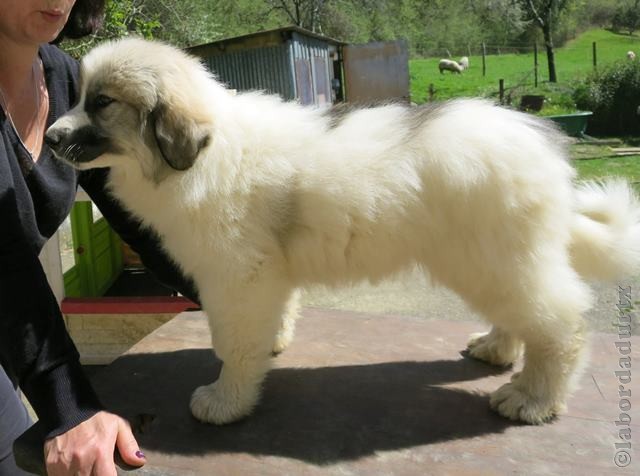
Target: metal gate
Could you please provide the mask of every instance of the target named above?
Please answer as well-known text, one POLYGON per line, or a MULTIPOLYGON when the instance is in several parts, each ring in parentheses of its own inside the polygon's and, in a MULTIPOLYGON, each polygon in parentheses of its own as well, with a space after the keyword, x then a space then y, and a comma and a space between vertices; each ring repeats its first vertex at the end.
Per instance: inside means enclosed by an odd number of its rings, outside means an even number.
POLYGON ((401 40, 390 42, 376 42, 359 45, 344 45, 343 54, 346 100, 352 103, 369 103, 384 100, 395 100, 408 102, 410 98, 409 87, 408 47, 406 41, 401 40))

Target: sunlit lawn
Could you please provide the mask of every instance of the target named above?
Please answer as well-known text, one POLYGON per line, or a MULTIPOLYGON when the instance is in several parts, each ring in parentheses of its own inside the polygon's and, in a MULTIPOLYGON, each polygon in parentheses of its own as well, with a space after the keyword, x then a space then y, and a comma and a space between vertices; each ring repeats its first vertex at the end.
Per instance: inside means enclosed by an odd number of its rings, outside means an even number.
POLYGON ((640 193, 640 155, 614 157, 612 149, 608 146, 604 146, 584 144, 579 143, 571 147, 572 164, 576 168, 579 178, 583 180, 593 179, 597 180, 607 177, 623 177, 634 184, 635 189, 640 193))
POLYGON ((428 99, 429 84, 433 84, 436 92, 435 99, 445 99, 462 96, 497 96, 499 79, 505 79, 505 89, 518 87, 516 93, 543 94, 548 98, 545 108, 551 113, 561 112, 556 109, 571 109, 571 91, 576 82, 583 78, 593 70, 592 57, 592 44, 595 40, 597 47, 597 60, 599 67, 624 59, 628 50, 640 51, 640 37, 616 34, 600 29, 586 32, 556 51, 556 60, 558 84, 550 84, 546 82, 548 76, 546 58, 543 47, 539 44, 539 88, 534 90, 533 53, 492 55, 486 57, 486 77, 482 76, 482 56, 470 56, 470 69, 460 75, 447 72, 440 74, 437 66, 440 58, 416 59, 410 61, 411 93, 412 101, 420 104, 428 99), (555 107, 554 103, 562 103, 555 107))

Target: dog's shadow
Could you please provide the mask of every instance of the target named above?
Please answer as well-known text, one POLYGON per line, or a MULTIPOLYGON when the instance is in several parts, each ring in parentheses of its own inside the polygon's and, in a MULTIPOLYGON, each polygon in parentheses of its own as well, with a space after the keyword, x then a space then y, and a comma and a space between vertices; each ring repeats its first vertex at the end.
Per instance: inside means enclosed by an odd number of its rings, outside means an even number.
POLYGON ((94 378, 94 385, 104 403, 131 420, 142 447, 171 454, 198 455, 221 452, 232 452, 289 457, 317 464, 328 464, 342 460, 351 460, 382 450, 392 450, 503 431, 513 423, 491 412, 487 395, 443 386, 449 383, 465 381, 498 374, 505 371, 468 359, 421 362, 399 362, 316 368, 285 368, 272 370, 268 376, 261 401, 252 415, 240 422, 222 426, 204 424, 194 420, 189 411, 190 394, 197 386, 210 383, 219 372, 221 363, 213 358, 210 349, 193 349, 173 352, 123 356, 94 378))

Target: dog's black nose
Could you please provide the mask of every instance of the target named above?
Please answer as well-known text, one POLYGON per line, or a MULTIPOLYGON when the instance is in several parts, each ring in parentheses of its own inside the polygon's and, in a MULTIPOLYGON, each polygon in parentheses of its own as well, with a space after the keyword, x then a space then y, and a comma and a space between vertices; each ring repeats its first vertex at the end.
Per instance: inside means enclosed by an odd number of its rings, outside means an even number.
POLYGON ((64 137, 66 137, 68 133, 68 130, 59 128, 49 128, 45 135, 44 141, 52 150, 57 151, 60 147, 63 141, 64 137))

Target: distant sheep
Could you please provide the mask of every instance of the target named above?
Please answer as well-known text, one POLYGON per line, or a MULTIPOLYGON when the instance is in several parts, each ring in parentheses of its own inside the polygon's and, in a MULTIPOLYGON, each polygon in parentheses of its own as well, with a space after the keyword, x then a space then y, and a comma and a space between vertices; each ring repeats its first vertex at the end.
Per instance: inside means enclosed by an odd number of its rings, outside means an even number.
POLYGON ((634 51, 628 51, 626 54, 627 59, 630 60, 634 60, 636 59, 636 55, 634 51))
POLYGON ((445 69, 446 70, 459 74, 465 69, 459 64, 455 60, 441 59, 438 66, 441 75, 445 69))
POLYGON ((442 74, 444 70, 452 71, 450 72, 455 73, 461 74, 464 70, 468 68, 469 64, 469 61, 467 57, 462 57, 459 63, 453 60, 445 59, 441 59, 438 66, 440 73, 442 74))

